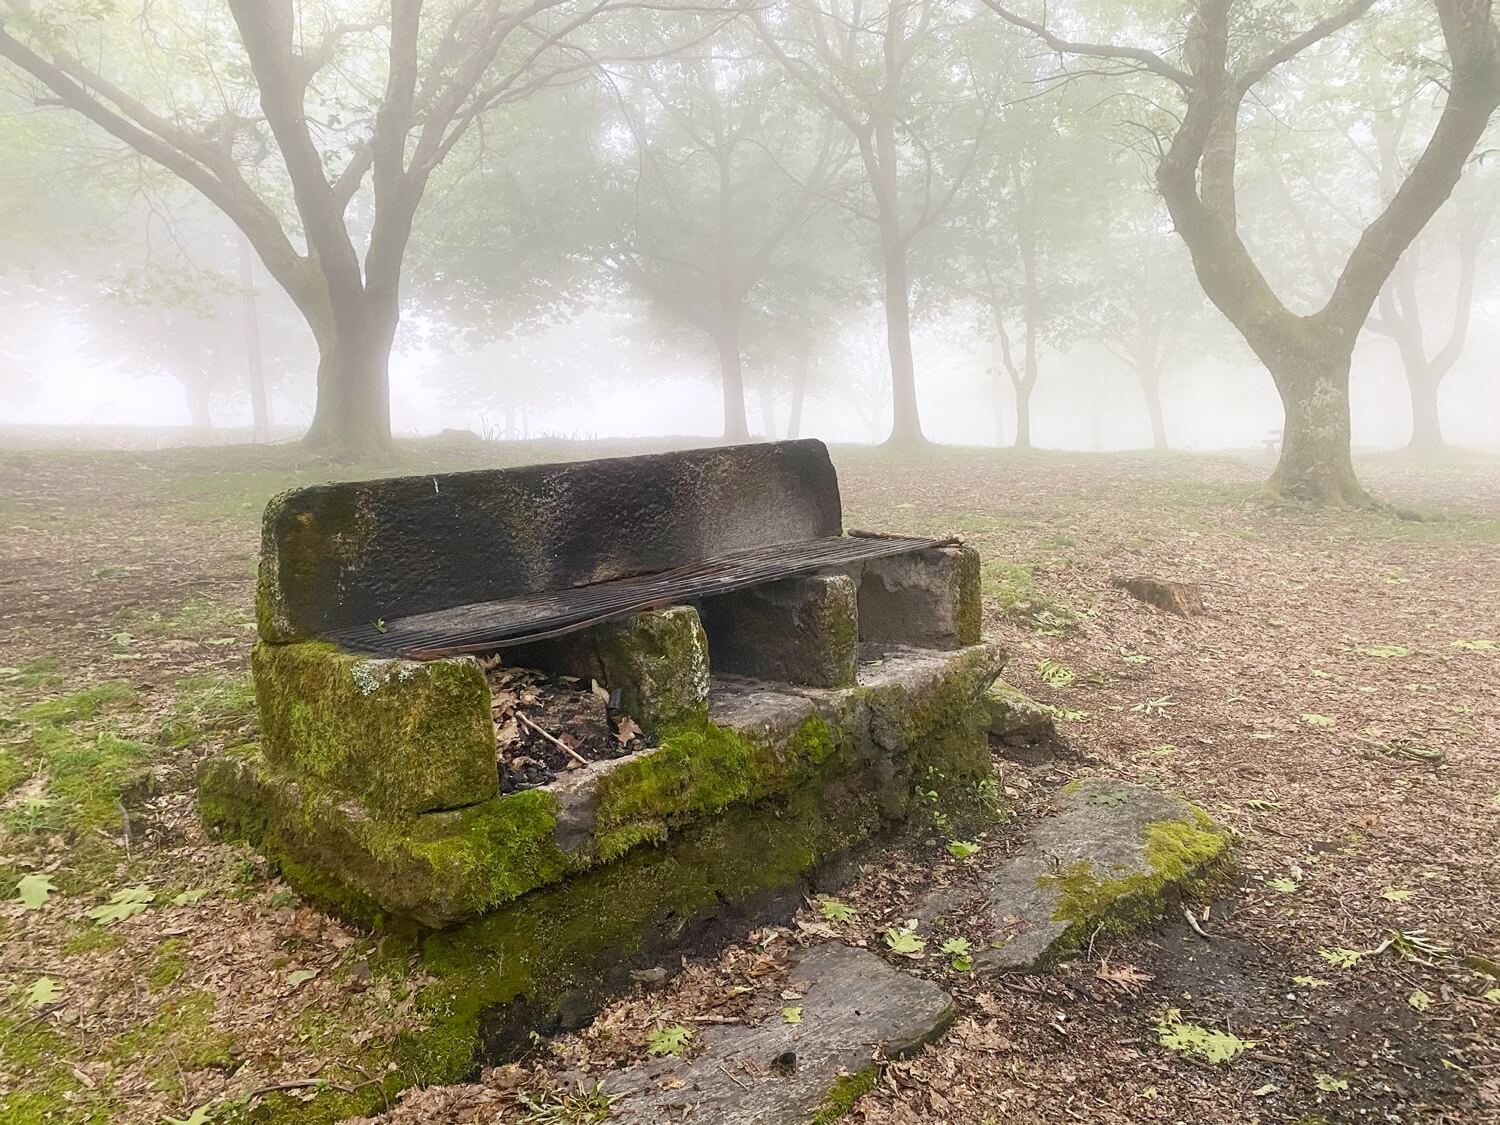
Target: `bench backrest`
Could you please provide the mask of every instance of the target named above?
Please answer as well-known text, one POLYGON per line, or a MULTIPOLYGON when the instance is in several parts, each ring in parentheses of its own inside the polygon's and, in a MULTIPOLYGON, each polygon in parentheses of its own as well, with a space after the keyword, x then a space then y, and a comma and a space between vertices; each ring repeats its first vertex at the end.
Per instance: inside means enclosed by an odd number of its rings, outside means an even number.
POLYGON ((737 549, 839 535, 842 519, 836 474, 822 441, 798 440, 556 464, 329 484, 291 490, 272 499, 265 511, 257 609, 259 633, 268 642, 302 639, 369 622, 478 602, 529 595, 681 566, 737 549))

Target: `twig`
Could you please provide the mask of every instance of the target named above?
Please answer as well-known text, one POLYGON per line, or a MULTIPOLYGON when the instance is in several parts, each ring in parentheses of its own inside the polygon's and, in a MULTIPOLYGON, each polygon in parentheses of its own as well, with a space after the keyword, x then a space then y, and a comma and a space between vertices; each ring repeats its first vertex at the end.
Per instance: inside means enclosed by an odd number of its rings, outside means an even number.
POLYGON ((256 1088, 244 1096, 246 1101, 269 1093, 317 1087, 326 1087, 345 1093, 353 1093, 353 1088, 325 1079, 301 1079, 271 1084, 256 1088))
POLYGON ((586 766, 590 763, 567 745, 532 721, 522 712, 516 710, 515 714, 518 720, 552 744, 560 749, 581 766, 586 766))
POLYGON ((737 1085, 746 1090, 750 1089, 750 1085, 744 1082, 731 1073, 722 1063, 718 1063, 719 1068, 724 1074, 728 1078, 737 1085))

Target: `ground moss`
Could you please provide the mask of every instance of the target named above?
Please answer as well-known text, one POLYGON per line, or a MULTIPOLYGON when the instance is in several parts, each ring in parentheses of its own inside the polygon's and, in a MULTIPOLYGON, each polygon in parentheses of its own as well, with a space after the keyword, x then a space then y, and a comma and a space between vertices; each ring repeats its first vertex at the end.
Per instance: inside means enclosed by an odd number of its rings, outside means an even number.
POLYGON ((230 737, 252 730, 258 718, 254 689, 250 678, 242 672, 229 673, 209 673, 184 677, 174 684, 172 707, 161 727, 160 740, 170 747, 179 748, 198 744, 206 739, 230 737))
POLYGON ((129 684, 118 681, 109 681, 84 688, 76 692, 29 706, 19 713, 19 718, 28 723, 39 726, 56 726, 92 718, 102 710, 134 705, 137 701, 137 693, 129 684))
POLYGON ((879 1074, 878 1068, 872 1064, 851 1074, 841 1075, 825 1095, 823 1100, 811 1119, 811 1125, 830 1125, 846 1116, 858 1099, 873 1089, 879 1074))
POLYGON ((462 807, 496 795, 498 784, 489 688, 477 663, 469 659, 419 662, 365 659, 320 642, 277 645, 260 642, 253 651, 252 662, 266 756, 270 760, 358 795, 376 811, 400 813, 462 807))
POLYGON ((1212 882, 1227 865, 1230 843, 1229 835, 1195 808, 1190 818, 1157 820, 1146 825, 1144 852, 1146 869, 1118 874, 1101 873, 1087 860, 1080 860, 1057 874, 1040 877, 1039 883, 1056 888, 1059 896, 1052 918, 1071 925, 1059 948, 1070 949, 1071 943, 1102 927, 1105 932, 1122 933, 1163 916, 1174 898, 1190 897, 1212 882))
POLYGON ((180 938, 169 938, 159 944, 153 954, 151 968, 147 978, 153 991, 159 991, 167 987, 178 979, 187 968, 187 959, 184 951, 184 941, 180 938))
POLYGON ((213 1025, 215 1001, 212 992, 198 991, 164 1001, 149 1022, 118 1037, 108 1052, 114 1059, 146 1058, 151 1060, 146 1069, 147 1075, 158 1088, 182 1095, 182 1073, 213 1066, 227 1067, 232 1064, 233 1037, 213 1025))
POLYGON ((112 1109, 104 1092, 83 1087, 72 1071, 71 1062, 78 1057, 78 1046, 55 1028, 49 1020, 33 1020, 25 1013, 12 1016, 0 1014, 0 1060, 6 1073, 0 1095, 0 1120, 7 1125, 56 1125, 62 1121, 72 1125, 102 1125, 112 1119, 112 1109))
POLYGON ((619 624, 606 626, 595 632, 594 641, 601 677, 607 688, 621 690, 620 706, 650 732, 659 733, 672 727, 706 720, 709 682, 708 643, 696 608, 681 606, 638 614, 619 624))

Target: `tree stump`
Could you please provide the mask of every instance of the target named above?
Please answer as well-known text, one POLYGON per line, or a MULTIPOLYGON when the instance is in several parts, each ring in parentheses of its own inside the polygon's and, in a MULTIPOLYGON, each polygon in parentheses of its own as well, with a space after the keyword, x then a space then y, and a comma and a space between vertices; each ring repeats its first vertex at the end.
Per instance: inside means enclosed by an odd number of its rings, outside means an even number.
POLYGON ((1206 613, 1202 596, 1202 588, 1198 584, 1164 580, 1148 576, 1137 576, 1125 578, 1118 577, 1113 580, 1112 585, 1125 591, 1138 600, 1162 610, 1184 617, 1200 616, 1206 613))

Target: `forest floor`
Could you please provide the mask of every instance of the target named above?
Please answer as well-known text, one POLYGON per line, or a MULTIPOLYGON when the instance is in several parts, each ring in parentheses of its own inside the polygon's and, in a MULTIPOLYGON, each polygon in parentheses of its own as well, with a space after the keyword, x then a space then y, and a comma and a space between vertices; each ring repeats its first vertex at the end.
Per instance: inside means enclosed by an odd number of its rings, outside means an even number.
MULTIPOLYGON (((1098 771, 1183 793, 1238 832, 1239 881, 1191 930, 1184 920, 1105 944, 1046 976, 972 979, 941 964, 924 965, 960 1002, 954 1029, 917 1057, 893 1064, 851 1111, 850 1122, 1486 1121, 1500 1119, 1500 539, 1500 460, 1418 462, 1394 455, 1362 460, 1361 476, 1384 499, 1440 518, 1267 506, 1256 493, 1269 465, 1252 457, 1037 454, 951 449, 907 459, 836 449, 849 527, 962 535, 983 555, 987 632, 1012 650, 1007 679, 1057 708, 1068 737, 1098 771), (1203 583, 1208 615, 1170 618, 1111 588, 1112 577, 1142 573, 1203 583), (1234 1056, 1218 1064, 1162 1045, 1159 1027, 1174 1009, 1234 1056)), ((414 1025, 415 976, 383 957, 379 941, 306 905, 245 847, 208 840, 194 816, 193 773, 202 757, 256 735, 247 671, 259 510, 275 490, 319 480, 617 453, 623 446, 403 444, 399 464, 330 468, 289 447, 98 453, 0 452, 0 1025, 0 1115, 6 1122, 220 1120, 270 1094, 367 1105, 386 1062, 379 1045, 414 1025)), ((761 932, 656 992, 624 998, 589 1029, 464 1085, 410 1092, 389 1115, 398 1121, 585 1120, 516 1109, 518 1091, 609 1054, 628 1057, 664 1017, 691 1019, 691 1005, 800 931, 761 932)), ((856 913, 839 934, 876 948, 927 860, 910 854, 872 863, 842 898, 856 913)), ((1002 768, 1000 782, 1020 809, 1080 768, 1002 768)))

